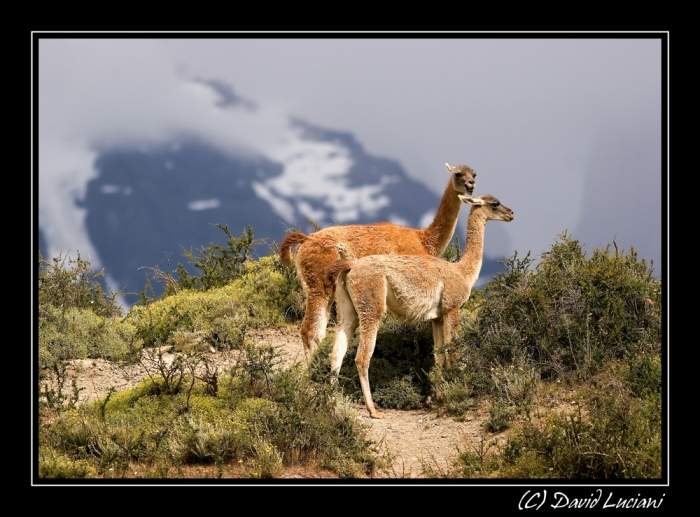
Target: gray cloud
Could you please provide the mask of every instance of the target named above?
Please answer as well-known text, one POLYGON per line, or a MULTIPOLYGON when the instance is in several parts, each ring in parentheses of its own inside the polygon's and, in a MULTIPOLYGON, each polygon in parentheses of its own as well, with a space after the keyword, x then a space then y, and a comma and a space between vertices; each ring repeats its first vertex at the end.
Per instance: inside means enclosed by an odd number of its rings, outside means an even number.
POLYGON ((241 97, 235 93, 233 87, 223 81, 212 79, 195 78, 194 81, 208 86, 218 94, 219 98, 215 105, 222 108, 227 108, 237 106, 239 106, 249 110, 256 110, 256 104, 249 100, 241 97))

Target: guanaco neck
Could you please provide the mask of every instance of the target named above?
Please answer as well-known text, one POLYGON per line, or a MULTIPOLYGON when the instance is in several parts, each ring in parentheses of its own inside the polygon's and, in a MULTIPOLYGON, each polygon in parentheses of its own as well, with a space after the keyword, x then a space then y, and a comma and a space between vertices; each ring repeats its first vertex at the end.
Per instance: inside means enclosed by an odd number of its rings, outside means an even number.
POLYGON ((467 222, 467 233, 465 239, 465 248, 463 256, 460 259, 459 263, 463 270, 465 278, 470 286, 473 287, 480 273, 483 258, 484 240, 484 232, 487 220, 481 216, 477 207, 472 207, 467 222))
POLYGON ((440 256, 446 249, 453 235, 457 225, 459 213, 462 203, 458 197, 458 194, 453 187, 451 178, 448 183, 433 221, 428 227, 423 230, 422 240, 427 252, 434 256, 440 256))

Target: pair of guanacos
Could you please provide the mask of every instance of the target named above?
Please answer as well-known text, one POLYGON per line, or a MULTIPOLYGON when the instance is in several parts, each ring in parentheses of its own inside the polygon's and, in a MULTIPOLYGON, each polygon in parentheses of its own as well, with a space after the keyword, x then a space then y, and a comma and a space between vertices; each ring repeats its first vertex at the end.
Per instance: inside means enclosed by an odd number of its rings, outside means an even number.
MULTIPOLYGON (((332 304, 335 298, 339 321, 336 327, 335 343, 330 357, 331 371, 338 374, 349 343, 359 325, 360 340, 355 360, 366 407, 372 418, 381 418, 381 413, 375 408, 370 391, 368 371, 381 319, 387 311, 410 324, 432 320, 434 351, 451 342, 459 327, 460 308, 467 300, 480 272, 482 262, 485 224, 488 220, 512 221, 515 213, 489 194, 469 198, 475 187, 476 172, 467 165, 452 166, 445 164, 450 177, 434 220, 427 228, 417 229, 386 223, 330 227, 308 235, 298 232, 287 234, 279 248, 281 262, 289 268, 292 264, 291 249, 299 244, 294 261, 306 295, 306 311, 300 330, 307 362, 324 338, 332 304), (460 209, 463 202, 470 205, 464 253, 458 262, 452 263, 440 258, 451 240, 457 224, 460 209)), ((435 359, 441 364, 452 364, 453 358, 441 355, 435 359)))

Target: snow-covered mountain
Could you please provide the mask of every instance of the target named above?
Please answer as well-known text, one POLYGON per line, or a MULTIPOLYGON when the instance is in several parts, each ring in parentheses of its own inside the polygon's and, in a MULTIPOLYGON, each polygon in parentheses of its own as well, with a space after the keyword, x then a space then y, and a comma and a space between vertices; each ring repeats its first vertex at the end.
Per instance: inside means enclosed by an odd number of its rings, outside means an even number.
MULTIPOLYGON (((91 178, 82 186, 78 181, 56 182, 57 188, 40 190, 40 196, 56 196, 56 200, 40 198, 40 249, 46 254, 79 250, 85 256, 89 253, 94 266, 104 267, 111 288, 129 293, 142 292, 151 268, 157 265, 163 270, 173 270, 179 261, 188 266, 182 249, 199 248, 214 242, 225 243, 225 235, 215 224, 226 224, 233 235, 239 235, 248 226, 252 226, 256 237, 279 243, 288 228, 295 228, 307 233, 313 230, 306 217, 323 227, 335 224, 369 223, 384 221, 415 227, 425 227, 431 222, 440 200, 434 192, 408 176, 397 161, 370 156, 352 134, 318 127, 297 118, 288 118, 280 134, 258 149, 247 146, 225 149, 200 136, 182 136, 160 139, 158 143, 134 142, 93 147, 91 178)), ((244 109, 248 117, 255 116, 256 104, 238 98, 231 88, 219 82, 198 80, 196 85, 210 87, 219 97, 212 102, 218 110, 244 109)), ((490 278, 501 266, 496 261, 486 259, 481 279, 490 278)), ((425 171, 440 179, 440 191, 447 181, 447 172, 425 171)), ((260 256, 269 253, 268 246, 258 246, 260 256)), ((125 297, 124 301, 133 303, 138 297, 134 294, 125 297)), ((463 244, 464 229, 458 228, 458 236, 463 244)))

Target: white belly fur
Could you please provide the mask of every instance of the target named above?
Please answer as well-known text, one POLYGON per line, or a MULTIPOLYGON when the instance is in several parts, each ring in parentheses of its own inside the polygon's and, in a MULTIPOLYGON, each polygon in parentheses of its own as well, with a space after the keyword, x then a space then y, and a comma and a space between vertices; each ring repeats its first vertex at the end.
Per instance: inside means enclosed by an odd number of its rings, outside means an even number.
POLYGON ((386 286, 386 300, 387 310, 400 319, 402 319, 409 323, 418 323, 424 321, 436 319, 442 317, 441 305, 443 289, 443 285, 440 283, 435 290, 428 293, 422 292, 413 292, 406 289, 402 289, 403 286, 394 287, 388 280, 386 286))

